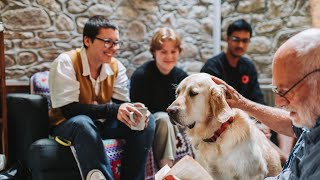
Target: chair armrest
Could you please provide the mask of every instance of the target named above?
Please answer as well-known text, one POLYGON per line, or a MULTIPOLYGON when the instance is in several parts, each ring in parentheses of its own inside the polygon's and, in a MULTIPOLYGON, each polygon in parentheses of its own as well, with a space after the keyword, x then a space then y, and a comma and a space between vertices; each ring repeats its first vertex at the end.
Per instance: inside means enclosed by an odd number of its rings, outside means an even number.
POLYGON ((15 160, 19 160, 25 163, 27 158, 29 146, 35 141, 42 138, 48 137, 49 122, 48 121, 48 107, 46 98, 39 95, 35 95, 18 93, 7 94, 8 122, 8 138, 9 162, 14 162, 15 160))

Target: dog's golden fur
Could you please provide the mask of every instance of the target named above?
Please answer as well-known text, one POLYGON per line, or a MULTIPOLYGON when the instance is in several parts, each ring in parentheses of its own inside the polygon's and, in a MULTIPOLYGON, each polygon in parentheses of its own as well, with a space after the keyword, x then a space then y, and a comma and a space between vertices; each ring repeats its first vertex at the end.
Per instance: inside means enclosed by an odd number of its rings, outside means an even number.
POLYGON ((211 174, 214 179, 241 179, 245 180, 262 179, 268 176, 275 176, 281 171, 280 156, 270 144, 265 136, 255 125, 246 113, 238 109, 234 109, 230 108, 226 101, 226 93, 224 87, 213 82, 210 75, 203 73, 191 75, 181 82, 177 89, 177 99, 169 106, 168 111, 173 122, 180 125, 188 127, 187 134, 190 138, 195 152, 195 159, 211 174), (204 142, 203 139, 212 137, 214 132, 220 128, 222 123, 228 121, 230 117, 234 117, 234 122, 227 127, 227 128, 215 142, 204 142))

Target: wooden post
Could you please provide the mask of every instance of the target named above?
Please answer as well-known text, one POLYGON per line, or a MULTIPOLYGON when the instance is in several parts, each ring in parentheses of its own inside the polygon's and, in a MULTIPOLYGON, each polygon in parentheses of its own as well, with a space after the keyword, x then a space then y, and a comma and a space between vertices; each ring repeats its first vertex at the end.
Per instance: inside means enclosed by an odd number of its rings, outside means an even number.
POLYGON ((318 28, 320 27, 320 0, 310 0, 310 8, 311 12, 310 12, 312 20, 312 26, 318 28))
POLYGON ((2 22, 0 22, 0 72, 1 70, 0 77, 1 95, 2 115, 2 153, 4 154, 7 159, 8 157, 7 130, 7 114, 6 87, 5 68, 5 60, 4 37, 4 27, 2 22))

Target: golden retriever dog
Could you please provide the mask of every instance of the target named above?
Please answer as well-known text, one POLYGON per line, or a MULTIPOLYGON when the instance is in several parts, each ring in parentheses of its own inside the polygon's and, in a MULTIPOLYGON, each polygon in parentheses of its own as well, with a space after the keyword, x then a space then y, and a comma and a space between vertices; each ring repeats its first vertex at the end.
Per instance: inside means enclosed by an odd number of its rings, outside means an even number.
POLYGON ((255 126, 255 122, 245 113, 238 109, 230 108, 226 101, 226 92, 224 86, 215 84, 212 80, 210 75, 205 73, 200 73, 191 75, 183 80, 176 89, 177 98, 167 109, 173 123, 187 127, 187 134, 191 141, 195 154, 195 158, 208 172, 215 179, 223 180, 228 179, 250 180, 263 179, 268 176, 276 176, 281 170, 281 166, 279 154, 272 146, 264 134, 255 126))

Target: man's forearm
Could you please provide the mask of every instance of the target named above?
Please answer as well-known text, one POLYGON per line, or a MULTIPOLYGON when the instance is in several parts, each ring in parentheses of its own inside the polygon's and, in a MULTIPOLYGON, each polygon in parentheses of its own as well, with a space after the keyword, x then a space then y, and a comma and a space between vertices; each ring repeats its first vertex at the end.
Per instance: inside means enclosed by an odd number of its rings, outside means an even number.
POLYGON ((245 111, 255 118, 263 123, 270 128, 278 133, 286 135, 291 137, 295 137, 294 131, 293 131, 292 127, 292 123, 289 117, 289 112, 286 111, 281 109, 264 105, 256 103, 250 100, 246 100, 246 102, 242 104, 239 108, 245 111))
POLYGON ((97 104, 99 105, 93 104, 81 104, 77 102, 72 102, 74 103, 71 103, 62 107, 60 107, 63 115, 66 119, 69 119, 77 115, 86 115, 93 119, 104 119, 115 118, 117 117, 117 113, 120 105, 118 104, 113 103, 111 104, 97 104))

